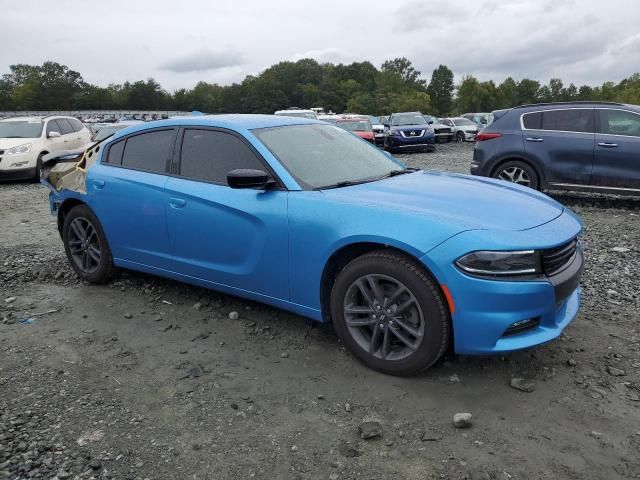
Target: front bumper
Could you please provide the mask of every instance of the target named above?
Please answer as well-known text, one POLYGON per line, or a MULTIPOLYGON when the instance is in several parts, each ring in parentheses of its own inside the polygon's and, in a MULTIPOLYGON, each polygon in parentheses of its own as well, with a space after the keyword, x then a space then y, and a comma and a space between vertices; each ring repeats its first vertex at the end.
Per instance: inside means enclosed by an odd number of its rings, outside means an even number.
POLYGON ((26 168, 18 168, 4 169, 0 169, 0 181, 22 180, 35 178, 35 167, 30 167, 26 168))
POLYGON ((455 307, 452 318, 455 353, 480 355, 495 354, 528 348, 550 341, 559 336, 576 315, 579 308, 581 292, 579 285, 583 264, 583 256, 580 249, 570 264, 561 274, 533 280, 496 280, 473 277, 460 271, 454 264, 456 259, 472 250, 493 249, 498 250, 535 248, 540 249, 557 246, 578 235, 581 228, 577 219, 571 214, 565 212, 558 218, 541 226, 519 232, 494 232, 467 231, 456 236, 437 247, 422 258, 423 263, 431 270, 441 284, 445 284, 451 293, 455 307), (515 333, 509 330, 515 323, 529 320, 531 327, 515 333))
POLYGON ((435 149, 435 137, 433 133, 430 134, 425 134, 418 137, 404 137, 400 135, 387 135, 384 140, 386 146, 397 149, 418 149, 420 148, 435 149))

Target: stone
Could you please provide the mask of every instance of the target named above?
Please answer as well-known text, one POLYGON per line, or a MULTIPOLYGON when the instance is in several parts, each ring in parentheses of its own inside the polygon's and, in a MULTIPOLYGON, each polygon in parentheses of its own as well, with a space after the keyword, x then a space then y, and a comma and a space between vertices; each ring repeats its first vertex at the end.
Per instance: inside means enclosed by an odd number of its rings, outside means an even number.
POLYGON ((197 302, 191 307, 195 310, 200 310, 202 308, 202 304, 201 302, 197 302))
POLYGON ((443 436, 436 432, 431 431, 429 430, 425 430, 421 435, 420 439, 424 442, 438 441, 442 440, 443 436))
POLYGON ((353 458, 362 455, 362 452, 358 449, 356 444, 349 442, 341 442, 339 445, 338 450, 341 455, 348 458, 353 458))
POLYGON ((361 439, 370 439, 375 438, 381 436, 383 431, 381 426, 379 422, 373 421, 368 421, 360 424, 358 428, 361 439))
POLYGON ((630 249, 625 247, 615 246, 617 247, 613 247, 612 250, 613 251, 617 253, 625 253, 629 251, 630 251, 630 249))
POLYGON ((471 413, 455 413, 453 420, 454 426, 457 428, 470 428, 472 425, 472 417, 473 417, 471 413))
POLYGON ((229 319, 232 320, 238 320, 239 318, 239 313, 237 311, 233 311, 229 313, 229 319))
POLYGON ((287 358, 289 357, 289 353, 287 352, 282 352, 280 355, 281 358, 287 358))
POLYGON ((125 313, 124 316, 124 318, 129 319, 130 319, 134 316, 130 313, 125 313))
POLYGON ((626 372, 624 370, 616 368, 617 367, 607 366, 607 371, 610 375, 615 376, 625 376, 626 374, 626 372))
POLYGON ((535 384, 532 380, 528 380, 523 378, 513 377, 510 382, 510 386, 513 388, 526 393, 532 393, 535 389, 535 384))
POLYGON ((575 367, 577 365, 577 361, 574 359, 572 358, 567 360, 567 365, 573 367, 575 367))
POLYGON ((13 296, 11 297, 9 297, 5 299, 6 304, 7 303, 11 303, 15 301, 17 297, 13 296))
POLYGON ((345 403, 345 410, 346 412, 350 412, 352 411, 352 407, 350 403, 345 403))

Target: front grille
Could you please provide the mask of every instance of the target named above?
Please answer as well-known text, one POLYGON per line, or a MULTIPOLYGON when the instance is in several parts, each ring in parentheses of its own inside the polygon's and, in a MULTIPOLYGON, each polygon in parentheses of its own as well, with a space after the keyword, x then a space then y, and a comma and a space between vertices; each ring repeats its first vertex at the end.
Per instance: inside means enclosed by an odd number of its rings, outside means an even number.
POLYGON ((553 275, 560 272, 570 265, 575 256, 578 246, 578 239, 576 238, 558 247, 550 249, 544 250, 542 256, 542 262, 544 270, 547 275, 553 275))
POLYGON ((441 128, 435 129, 435 133, 438 134, 448 134, 452 132, 451 128, 445 127, 441 128))
POLYGON ((0 155, 4 154, 4 150, 0 150, 0 155))
POLYGON ((424 130, 408 130, 404 131, 400 131, 401 135, 405 138, 417 138, 423 136, 424 132, 424 130))

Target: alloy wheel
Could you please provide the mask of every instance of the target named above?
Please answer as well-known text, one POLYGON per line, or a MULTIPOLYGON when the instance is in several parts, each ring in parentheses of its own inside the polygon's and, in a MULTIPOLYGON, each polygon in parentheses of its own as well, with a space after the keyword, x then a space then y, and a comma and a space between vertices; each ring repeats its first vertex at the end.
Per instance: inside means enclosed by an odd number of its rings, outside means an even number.
POLYGON ((425 320, 421 307, 413 294, 403 283, 387 275, 369 274, 356 279, 347 290, 344 301, 343 310, 345 322, 351 336, 361 348, 374 357, 385 360, 402 360, 413 354, 421 344, 425 333, 425 320))
POLYGON ((502 170, 498 176, 498 178, 507 181, 521 185, 525 186, 529 186, 531 182, 529 176, 525 170, 519 167, 512 166, 502 170))
POLYGON ((77 267, 85 273, 91 273, 96 271, 100 267, 101 251, 97 231, 90 221, 83 217, 77 217, 69 224, 68 241, 69 249, 72 257, 77 267))

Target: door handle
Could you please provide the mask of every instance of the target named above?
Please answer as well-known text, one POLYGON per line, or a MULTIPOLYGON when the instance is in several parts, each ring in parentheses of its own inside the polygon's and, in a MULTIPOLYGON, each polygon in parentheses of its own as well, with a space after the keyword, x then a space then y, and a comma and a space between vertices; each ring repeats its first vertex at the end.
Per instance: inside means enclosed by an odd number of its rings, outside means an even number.
POLYGON ((543 142, 544 140, 545 139, 534 137, 528 137, 527 136, 526 141, 533 142, 543 142))
POLYGON ((176 209, 183 208, 186 204, 186 200, 181 198, 170 198, 169 201, 170 206, 176 209))
POLYGON ((607 148, 614 148, 618 147, 618 144, 605 142, 599 142, 598 145, 599 146, 607 148))
POLYGON ((103 189, 106 183, 104 180, 93 180, 93 184, 96 189, 103 189))

